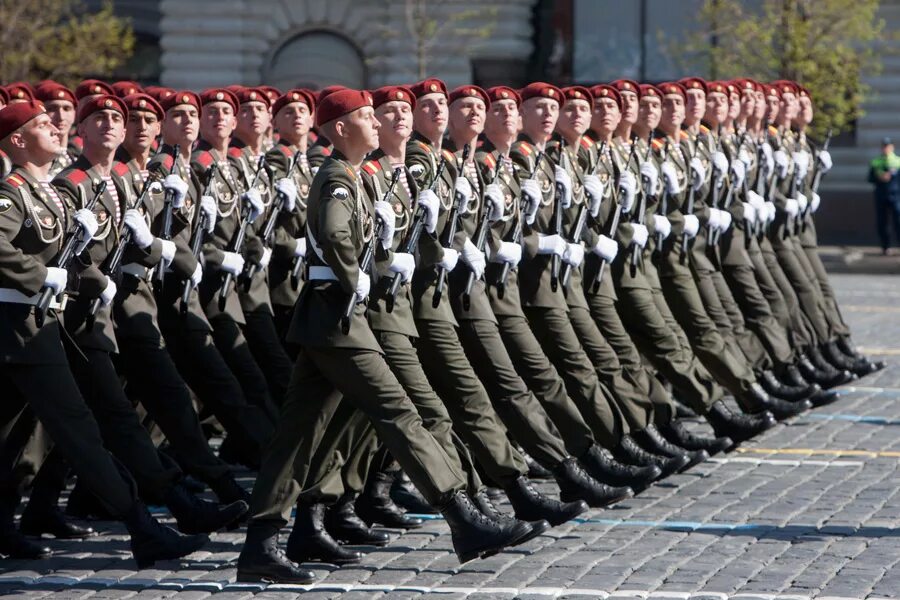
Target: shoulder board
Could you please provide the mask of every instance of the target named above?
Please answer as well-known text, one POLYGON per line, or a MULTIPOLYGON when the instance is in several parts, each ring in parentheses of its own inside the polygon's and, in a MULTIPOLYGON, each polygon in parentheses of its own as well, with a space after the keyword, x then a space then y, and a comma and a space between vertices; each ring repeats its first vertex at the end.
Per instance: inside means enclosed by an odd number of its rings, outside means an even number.
POLYGON ((679 136, 680 140, 686 140, 690 138, 689 134, 685 131, 683 130, 679 130, 679 136))
POLYGON ((496 161, 493 156, 493 155, 489 153, 483 154, 483 159, 488 168, 492 170, 496 168, 496 161))
POLYGON ((456 159, 456 155, 452 152, 448 150, 444 149, 442 149, 442 153, 444 158, 448 161, 455 161, 456 159))
POLYGON ((125 177, 129 171, 127 164, 120 162, 116 162, 113 167, 113 172, 114 172, 121 177, 125 177))
POLYGON ((6 178, 6 182, 13 186, 15 188, 17 188, 24 184, 25 184, 25 180, 19 175, 14 173, 10 175, 6 178))
POLYGON ((430 149, 429 145, 424 142, 420 140, 415 141, 420 147, 420 148, 425 151, 429 153, 430 149))
POLYGON ((199 152, 198 154, 192 159, 205 169, 209 168, 212 164, 214 160, 210 152, 204 150, 199 152))
POLYGON ((710 133, 710 129, 706 126, 701 124, 699 128, 700 133, 704 134, 708 134, 710 133))
POLYGON ((378 161, 370 160, 365 163, 362 168, 364 171, 370 175, 375 175, 380 169, 380 164, 378 161))
POLYGON ((651 144, 654 150, 657 151, 661 151, 665 144, 664 140, 660 138, 657 138, 652 140, 651 144))
POLYGON ((159 161, 153 161, 162 166, 165 170, 170 171, 174 165, 174 158, 171 154, 166 153, 159 155, 159 161))
POLYGON ((288 158, 293 158, 294 152, 290 146, 283 144, 275 144, 275 148, 288 158))
POLYGON ((332 153, 332 148, 328 146, 320 146, 321 150, 321 153, 325 156, 330 156, 332 153))
POLYGON ((476 148, 481 148, 484 144, 485 143, 484 140, 479 138, 476 143, 476 148))
POLYGON ((87 172, 80 169, 71 169, 65 174, 65 178, 71 183, 75 185, 79 185, 83 182, 88 179, 87 172))
POLYGON ((594 145, 593 141, 587 136, 585 135, 581 137, 580 142, 581 146, 586 149, 590 149, 594 145))
POLYGON ((242 149, 233 146, 228 148, 228 156, 236 159, 240 159, 243 155, 242 149))
POLYGON ((519 149, 524 155, 529 156, 533 151, 533 147, 527 142, 523 141, 519 143, 519 149))

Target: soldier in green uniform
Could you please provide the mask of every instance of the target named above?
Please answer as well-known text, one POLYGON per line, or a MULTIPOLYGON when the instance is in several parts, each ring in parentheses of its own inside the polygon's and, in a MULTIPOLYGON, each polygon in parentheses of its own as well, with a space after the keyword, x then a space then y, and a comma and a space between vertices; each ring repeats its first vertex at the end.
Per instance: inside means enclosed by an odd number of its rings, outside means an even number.
POLYGON ((74 93, 68 88, 49 79, 40 83, 35 89, 35 98, 43 102, 55 126, 59 132, 61 144, 66 150, 54 162, 50 173, 54 176, 74 161, 77 156, 69 151, 69 137, 76 120, 76 106, 77 102, 74 93))

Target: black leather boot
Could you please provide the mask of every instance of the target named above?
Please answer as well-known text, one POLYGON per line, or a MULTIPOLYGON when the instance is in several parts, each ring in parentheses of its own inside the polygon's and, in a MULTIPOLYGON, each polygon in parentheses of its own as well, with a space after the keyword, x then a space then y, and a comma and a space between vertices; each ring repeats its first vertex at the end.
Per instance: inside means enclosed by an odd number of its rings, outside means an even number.
POLYGON ((405 473, 401 471, 395 478, 389 494, 395 503, 409 512, 415 514, 436 514, 439 512, 428 503, 405 473))
POLYGON ((175 484, 166 492, 164 501, 177 521, 179 530, 184 533, 209 533, 233 525, 246 515, 249 509, 248 504, 242 500, 223 506, 196 497, 180 484, 175 484))
POLYGON ((665 456, 676 458, 684 455, 689 458, 689 462, 679 472, 683 472, 696 465, 708 459, 710 455, 704 450, 689 450, 676 445, 668 440, 656 429, 654 425, 650 424, 642 430, 631 434, 634 439, 643 445, 644 448, 653 453, 665 456))
POLYGON ((819 384, 826 389, 838 386, 853 380, 856 377, 848 371, 836 369, 825 361, 816 347, 812 346, 808 350, 806 358, 798 363, 801 373, 806 379, 819 384), (806 372, 811 365, 814 371, 806 372))
POLYGON ((68 522, 63 513, 57 506, 33 506, 34 502, 29 502, 21 517, 20 529, 23 534, 31 536, 39 537, 43 534, 49 534, 58 539, 81 539, 96 535, 92 528, 83 526, 68 522))
POLYGON ((782 382, 792 386, 803 387, 813 385, 805 379, 796 365, 790 365, 784 370, 782 382))
POLYGON ((506 528, 483 514, 474 504, 463 490, 452 495, 448 501, 441 507, 441 511, 450 528, 454 550, 462 564, 477 558, 486 558, 497 553, 506 547, 514 545, 531 533, 532 529, 530 525, 520 520, 513 528, 506 528))
POLYGON ((369 476, 368 480, 362 494, 356 500, 356 513, 366 524, 370 525, 377 523, 389 528, 414 529, 422 526, 423 520, 409 515, 393 501, 390 495, 391 487, 395 479, 390 473, 378 472, 369 476))
POLYGON ((250 499, 250 495, 235 479, 232 473, 228 472, 217 479, 213 480, 209 482, 209 487, 218 498, 221 503, 226 504, 242 501, 249 505, 250 499))
POLYGON ((841 394, 836 390, 820 390, 817 393, 810 397, 809 400, 814 408, 831 404, 839 399, 841 394))
POLYGON ((612 451, 614 457, 623 462, 641 465, 653 465, 659 468, 661 472, 661 477, 667 477, 683 469, 691 461, 686 455, 676 458, 663 456, 648 452, 629 436, 625 435, 621 439, 619 443, 612 451))
POLYGON ((634 491, 629 487, 612 487, 596 480, 583 470, 574 457, 568 457, 559 463, 553 470, 556 481, 560 489, 560 499, 564 502, 582 500, 592 507, 596 508, 605 507, 634 496, 634 491))
POLYGON ((566 522, 589 510, 588 504, 581 500, 569 502, 561 502, 542 495, 525 476, 520 476, 509 486, 504 490, 514 509, 516 518, 526 521, 534 521, 547 520, 551 525, 556 526, 566 522))
POLYGON ((883 370, 887 364, 883 361, 872 361, 867 357, 859 352, 848 336, 842 336, 837 339, 836 344, 839 351, 846 356, 855 360, 864 361, 869 364, 874 371, 883 370))
POLYGON ((739 399, 739 404, 748 412, 757 413, 763 411, 770 411, 776 419, 783 420, 801 413, 811 408, 811 403, 807 400, 802 400, 794 402, 790 402, 769 396, 758 383, 754 383, 749 391, 742 395, 739 399))
POLYGON ((764 371, 758 381, 766 392, 771 396, 790 401, 797 401, 810 398, 815 393, 822 389, 816 384, 801 386, 791 386, 787 385, 781 381, 770 371, 764 371))
POLYGON ((298 504, 296 514, 295 522, 287 543, 286 556, 292 561, 299 563, 311 561, 316 562, 322 562, 339 565, 354 564, 360 562, 363 556, 361 552, 345 549, 328 533, 324 526, 324 514, 325 508, 322 503, 315 504, 298 504))
POLYGON ((527 477, 531 480, 549 480, 553 478, 553 474, 541 465, 532 457, 526 452, 523 450, 519 450, 523 457, 528 468, 527 477))
MULTIPOLYGON (((490 498, 486 493, 484 487, 474 494, 470 494, 470 498, 475 506, 488 518, 494 520, 502 527, 509 529, 517 527, 520 522, 519 519, 501 512, 493 503, 490 498)), ((530 534, 516 541, 513 545, 519 545, 528 541, 542 534, 551 528, 550 523, 545 520, 527 522, 532 530, 530 534)))
POLYGON ((283 551, 278 546, 278 529, 273 526, 255 523, 248 526, 246 538, 237 562, 237 582, 249 583, 300 584, 307 584, 316 580, 313 572, 302 569, 288 559, 283 551))
POLYGON ((36 560, 50 557, 52 553, 50 548, 30 541, 16 529, 14 518, 15 511, 19 499, 17 495, 10 494, 8 497, 0 498, 0 554, 11 559, 19 559, 36 560))
POLYGON ((732 412, 721 399, 711 406, 706 417, 717 436, 726 436, 738 443, 748 440, 775 425, 776 421, 773 415, 767 411, 755 414, 738 413, 732 412))
POLYGON ((131 537, 131 550, 139 569, 151 568, 156 561, 169 560, 183 557, 200 549, 210 540, 206 534, 183 535, 171 528, 161 524, 152 517, 144 504, 137 500, 124 517, 123 521, 131 537))
POLYGON ((356 513, 354 506, 355 499, 353 495, 345 494, 333 505, 327 508, 325 515, 325 528, 332 537, 344 543, 358 545, 386 546, 390 540, 390 536, 384 532, 376 531, 368 527, 356 513))
POLYGON ((734 441, 729 437, 725 436, 721 437, 707 437, 698 435, 691 432, 680 419, 676 419, 656 428, 664 438, 680 447, 690 450, 704 450, 711 456, 732 449, 735 445, 734 441))
POLYGON ((656 465, 643 466, 627 464, 617 461, 609 451, 595 444, 579 457, 580 463, 593 478, 601 482, 611 485, 631 487, 636 493, 646 488, 649 484, 657 479, 662 475, 662 471, 656 465))
POLYGON ((855 358, 842 354, 835 341, 825 343, 822 348, 822 353, 827 361, 838 369, 845 369, 860 377, 870 374, 879 370, 879 366, 864 357, 855 358))

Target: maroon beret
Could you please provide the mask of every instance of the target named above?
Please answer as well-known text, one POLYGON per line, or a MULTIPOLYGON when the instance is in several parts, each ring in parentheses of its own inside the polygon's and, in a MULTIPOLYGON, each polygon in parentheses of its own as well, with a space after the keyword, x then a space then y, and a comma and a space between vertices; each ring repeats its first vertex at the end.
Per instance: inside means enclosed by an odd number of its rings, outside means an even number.
POLYGON ((265 91, 259 88, 250 88, 244 87, 234 93, 238 100, 239 104, 243 104, 251 102, 260 102, 266 105, 266 107, 271 107, 271 101, 265 91))
POLYGON ((681 96, 684 99, 686 99, 686 93, 685 89, 681 83, 675 82, 666 82, 658 85, 657 87, 661 90, 664 95, 673 95, 673 94, 681 96))
POLYGON ((6 86, 6 90, 10 102, 17 101, 28 101, 36 99, 31 85, 25 82, 15 82, 6 86))
POLYGON ((794 82, 789 80, 777 80, 770 83, 770 85, 777 87, 779 94, 783 96, 783 94, 790 93, 797 95, 799 91, 798 85, 794 82))
POLYGON ((273 86, 262 85, 255 88, 266 94, 269 100, 271 106, 277 99, 283 95, 283 92, 277 88, 273 86))
POLYGON ((236 95, 228 89, 224 88, 213 88, 203 91, 200 95, 201 105, 204 106, 216 102, 225 102, 230 105, 235 113, 236 113, 239 107, 239 102, 236 95))
POLYGON ((278 113, 284 107, 291 103, 298 102, 306 104, 310 112, 315 111, 315 100, 312 93, 306 90, 297 88, 289 90, 274 101, 272 108, 273 115, 278 113))
POLYGON ((582 86, 570 86, 562 89, 566 101, 571 100, 586 100, 593 109, 593 98, 589 89, 582 86))
POLYGON ((409 88, 404 86, 384 86, 377 89, 372 92, 373 104, 376 108, 388 102, 395 101, 402 101, 410 104, 411 108, 415 109, 415 96, 409 88))
POLYGON ((123 98, 127 96, 139 93, 143 93, 143 90, 140 85, 132 81, 119 81, 112 84, 111 86, 117 96, 123 98))
POLYGON ((200 96, 195 92, 187 90, 181 90, 175 92, 160 100, 160 104, 163 110, 167 112, 174 107, 180 105, 190 105, 194 107, 199 111, 201 107, 201 103, 200 96))
POLYGON ((70 102, 74 105, 77 104, 77 100, 73 92, 65 86, 54 81, 47 80, 40 83, 35 89, 35 98, 46 103, 53 101, 65 100, 70 102))
POLYGON ((126 96, 122 99, 129 111, 140 111, 151 112, 155 114, 160 121, 165 117, 165 112, 157 101, 147 94, 141 93, 137 93, 126 96))
POLYGON ((79 101, 86 97, 94 95, 115 95, 115 90, 108 84, 102 81, 94 79, 88 79, 83 81, 75 88, 75 96, 79 101))
POLYGON ((115 95, 103 94, 86 101, 78 111, 78 122, 83 121, 91 115, 99 111, 106 110, 112 110, 120 113, 123 117, 127 117, 128 111, 127 107, 123 101, 115 95))
POLYGON ((640 84, 639 89, 639 97, 642 99, 646 97, 655 97, 661 99, 663 95, 660 89, 653 85, 649 84, 640 84))
POLYGON ((321 127, 322 125, 347 114, 364 107, 373 105, 372 95, 366 90, 343 89, 331 93, 320 101, 316 113, 316 125, 321 127))
POLYGON ((473 97, 479 97, 485 104, 486 108, 489 108, 491 102, 489 96, 481 87, 474 85, 465 85, 456 88, 448 95, 448 102, 452 104, 454 102, 461 99, 473 97))
POLYGON ((682 84, 686 90, 697 89, 703 90, 704 94, 708 93, 708 86, 707 82, 703 79, 699 77, 687 77, 679 80, 678 83, 682 84))
POLYGON ((492 103, 503 100, 511 100, 515 101, 516 105, 520 106, 522 101, 521 97, 517 91, 507 86, 495 86, 486 90, 488 96, 492 103))
POLYGON ((721 93, 727 95, 729 93, 728 89, 727 82, 721 81, 712 81, 707 83, 707 94, 716 93, 721 93))
POLYGON ((321 103, 321 101, 329 95, 335 92, 347 89, 350 89, 345 86, 339 85, 331 85, 323 88, 317 92, 316 97, 316 104, 321 103))
POLYGON ((0 140, 5 139, 34 118, 46 112, 44 105, 40 101, 31 100, 10 105, 0 109, 0 140))
POLYGON ((590 89, 591 93, 595 99, 606 98, 611 98, 614 100, 621 111, 623 107, 622 97, 619 92, 614 86, 607 84, 599 84, 594 86, 590 89))
POLYGON ((417 99, 428 94, 437 93, 442 93, 445 97, 449 96, 446 85, 442 80, 435 78, 429 78, 412 85, 410 88, 417 99))
POLYGON ((548 83, 542 82, 532 82, 519 91, 523 102, 536 97, 544 97, 556 100, 561 104, 564 96, 562 91, 558 87, 548 83))
POLYGON ((620 96, 623 91, 627 92, 631 92, 637 95, 639 94, 639 85, 636 81, 628 79, 617 79, 609 84, 616 89, 620 94, 620 96))

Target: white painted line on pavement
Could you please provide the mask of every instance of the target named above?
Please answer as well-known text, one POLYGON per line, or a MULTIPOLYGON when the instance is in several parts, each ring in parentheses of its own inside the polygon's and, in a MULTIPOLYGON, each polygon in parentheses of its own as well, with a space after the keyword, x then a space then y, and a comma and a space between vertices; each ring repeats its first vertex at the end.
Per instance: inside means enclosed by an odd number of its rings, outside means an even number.
POLYGON ((731 456, 729 457, 713 457, 707 460, 711 462, 724 463, 736 463, 759 464, 777 465, 786 466, 812 466, 835 467, 856 467, 865 464, 861 461, 839 461, 801 460, 773 459, 760 459, 749 457, 731 456))

